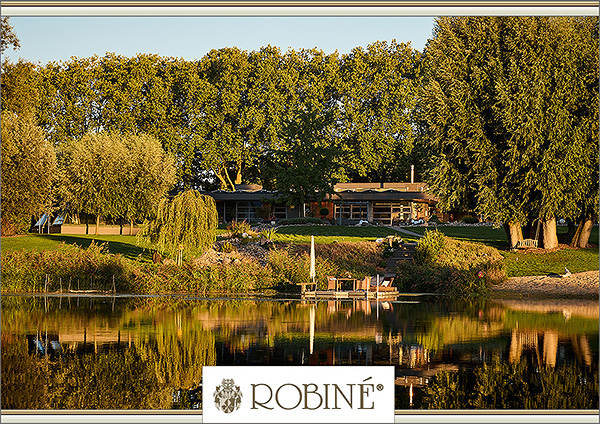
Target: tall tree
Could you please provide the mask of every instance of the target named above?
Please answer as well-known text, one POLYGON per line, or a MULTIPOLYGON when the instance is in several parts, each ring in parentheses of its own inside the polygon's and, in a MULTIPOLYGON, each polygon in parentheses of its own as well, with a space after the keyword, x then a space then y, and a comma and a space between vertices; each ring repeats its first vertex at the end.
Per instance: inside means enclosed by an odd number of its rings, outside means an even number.
POLYGON ((437 21, 435 35, 426 48, 425 74, 426 82, 421 94, 421 102, 431 135, 431 145, 436 156, 435 164, 431 172, 431 186, 440 196, 444 207, 467 208, 505 224, 512 245, 522 237, 521 226, 533 218, 540 218, 544 224, 544 248, 557 246, 555 220, 557 216, 573 217, 578 214, 582 185, 594 171, 590 167, 589 149, 591 140, 597 140, 597 131, 591 123, 595 102, 586 86, 591 81, 579 82, 581 74, 597 76, 597 57, 595 64, 583 55, 585 39, 589 41, 595 17, 585 25, 587 18, 526 18, 491 17, 487 18, 441 18, 437 21), (592 106, 577 106, 590 102, 592 106))
POLYGON ((255 151, 254 141, 255 129, 250 118, 251 113, 248 101, 248 78, 250 71, 247 52, 234 48, 226 48, 219 50, 212 50, 200 61, 200 69, 201 77, 209 83, 209 96, 204 105, 199 144, 202 161, 205 169, 211 170, 218 179, 222 189, 235 190, 235 184, 240 184, 242 180, 243 168, 255 151))
POLYGON ((2 235, 8 235, 22 232, 28 229, 33 216, 45 211, 53 199, 52 187, 56 177, 56 157, 53 146, 46 141, 40 128, 36 126, 32 116, 21 117, 10 111, 3 111, 1 117, 1 202, 1 225, 2 235))
POLYGON ((379 41, 371 44, 364 50, 359 47, 353 49, 349 54, 342 56, 337 86, 341 120, 341 128, 345 153, 344 162, 352 179, 362 179, 391 181, 408 175, 409 167, 408 159, 414 143, 414 127, 411 116, 415 107, 418 76, 419 52, 411 48, 409 44, 398 44, 394 40, 389 44, 379 41))
POLYGON ((1 109, 4 111, 10 111, 22 116, 36 117, 40 109, 41 93, 41 88, 39 70, 38 66, 25 60, 19 59, 17 63, 12 63, 6 60, 2 62, 2 73, 0 74, 1 88, 1 109))
POLYGON ((273 153, 273 163, 270 168, 266 170, 265 175, 270 179, 274 189, 278 191, 280 201, 284 201, 289 205, 298 205, 302 215, 304 210, 304 204, 309 201, 314 200, 321 204, 326 195, 334 195, 334 185, 339 182, 342 174, 336 161, 340 154, 339 149, 335 147, 335 133, 330 116, 313 110, 303 113, 294 120, 288 123, 280 136, 286 142, 286 147, 273 153))

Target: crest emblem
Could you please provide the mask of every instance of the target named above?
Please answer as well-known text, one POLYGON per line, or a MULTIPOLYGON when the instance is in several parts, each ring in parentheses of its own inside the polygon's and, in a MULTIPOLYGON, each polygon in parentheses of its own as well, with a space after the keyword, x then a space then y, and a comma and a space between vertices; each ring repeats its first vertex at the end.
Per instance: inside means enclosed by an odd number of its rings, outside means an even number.
POLYGON ((221 385, 217 386, 213 395, 215 400, 215 404, 216 408, 226 413, 230 413, 240 408, 242 394, 239 386, 236 386, 233 379, 222 379, 221 385))

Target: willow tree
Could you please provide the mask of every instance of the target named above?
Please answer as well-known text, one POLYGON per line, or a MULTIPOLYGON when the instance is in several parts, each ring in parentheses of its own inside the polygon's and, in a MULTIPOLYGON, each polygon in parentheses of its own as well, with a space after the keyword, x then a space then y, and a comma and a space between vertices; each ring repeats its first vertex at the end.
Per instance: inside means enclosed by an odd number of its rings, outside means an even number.
POLYGON ((127 154, 126 160, 120 167, 122 174, 120 185, 124 188, 122 201, 123 209, 119 211, 119 215, 128 218, 130 225, 130 234, 132 234, 134 221, 148 217, 153 215, 160 200, 175 183, 176 172, 174 160, 171 155, 165 152, 157 138, 147 135, 124 135, 119 137, 127 154))
POLYGON ((87 134, 80 140, 73 140, 60 148, 62 179, 59 191, 64 203, 68 203, 71 210, 96 215, 95 235, 98 233, 100 216, 106 216, 128 218, 132 228, 134 220, 148 217, 153 214, 159 201, 173 185, 175 180, 174 159, 164 151, 157 139, 147 135, 124 135, 116 133, 87 134))
POLYGON ((61 172, 61 183, 59 187, 59 193, 64 203, 69 205, 71 210, 96 215, 95 235, 98 235, 100 216, 119 216, 124 209, 124 201, 126 194, 127 186, 123 184, 123 174, 124 166, 127 162, 127 152, 122 142, 119 138, 106 133, 88 134, 80 140, 73 140, 63 145, 59 150, 59 156, 61 172))
POLYGON ((594 173, 590 153, 592 143, 597 149, 597 101, 589 87, 597 84, 598 65, 586 44, 592 42, 596 18, 483 17, 438 18, 434 36, 425 49, 425 84, 421 94, 421 103, 428 126, 432 150, 435 156, 431 177, 431 187, 442 198, 442 207, 471 209, 505 225, 512 246, 522 237, 521 226, 537 218, 543 223, 543 246, 550 249, 557 245, 556 216, 573 217, 579 215, 584 191, 589 196, 589 181, 594 173))
POLYGON ((36 126, 31 116, 21 117, 9 111, 3 111, 1 117, 1 203, 1 229, 2 235, 9 235, 26 231, 30 225, 31 218, 35 215, 45 211, 53 199, 53 184, 56 178, 56 156, 53 146, 46 141, 40 128, 36 126))
POLYGON ((203 195, 195 190, 187 190, 176 195, 173 199, 163 198, 159 203, 155 219, 147 223, 138 234, 139 239, 153 244, 164 253, 175 256, 181 247, 183 251, 183 256, 189 259, 202 255, 215 242, 218 219, 215 201, 212 197, 203 195))

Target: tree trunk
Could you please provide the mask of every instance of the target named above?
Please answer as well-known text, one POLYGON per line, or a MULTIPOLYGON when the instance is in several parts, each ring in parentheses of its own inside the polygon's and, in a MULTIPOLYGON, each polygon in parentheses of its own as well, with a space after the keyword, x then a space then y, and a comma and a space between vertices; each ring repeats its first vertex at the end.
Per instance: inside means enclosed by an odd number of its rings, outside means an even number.
POLYGON ((129 235, 133 235, 133 231, 134 223, 133 219, 130 219, 130 231, 129 235))
POLYGON ((98 235, 99 227, 99 225, 100 215, 97 215, 96 218, 95 235, 98 235))
POLYGON ((552 249, 558 247, 558 242, 556 230, 556 218, 550 218, 548 219, 542 220, 543 228, 543 249, 552 249))
POLYGON ((573 238, 570 244, 571 247, 578 247, 583 248, 588 247, 589 239, 593 226, 593 222, 591 218, 586 218, 581 221, 573 238))
POLYGON ((520 223, 510 222, 504 224, 504 229, 506 233, 510 246, 510 248, 514 248, 517 242, 523 239, 522 229, 520 223))
POLYGON ((242 169, 241 165, 238 165, 236 168, 236 173, 235 184, 242 184, 242 169))

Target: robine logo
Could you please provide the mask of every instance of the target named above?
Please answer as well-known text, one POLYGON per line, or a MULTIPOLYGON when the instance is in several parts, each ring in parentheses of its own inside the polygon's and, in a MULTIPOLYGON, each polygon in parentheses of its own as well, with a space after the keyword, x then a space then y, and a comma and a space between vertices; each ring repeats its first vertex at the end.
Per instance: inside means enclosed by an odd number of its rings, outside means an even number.
POLYGON ((239 385, 237 387, 233 379, 222 379, 221 385, 217 386, 213 395, 214 397, 216 408, 226 413, 230 413, 240 408, 242 395, 239 385))

